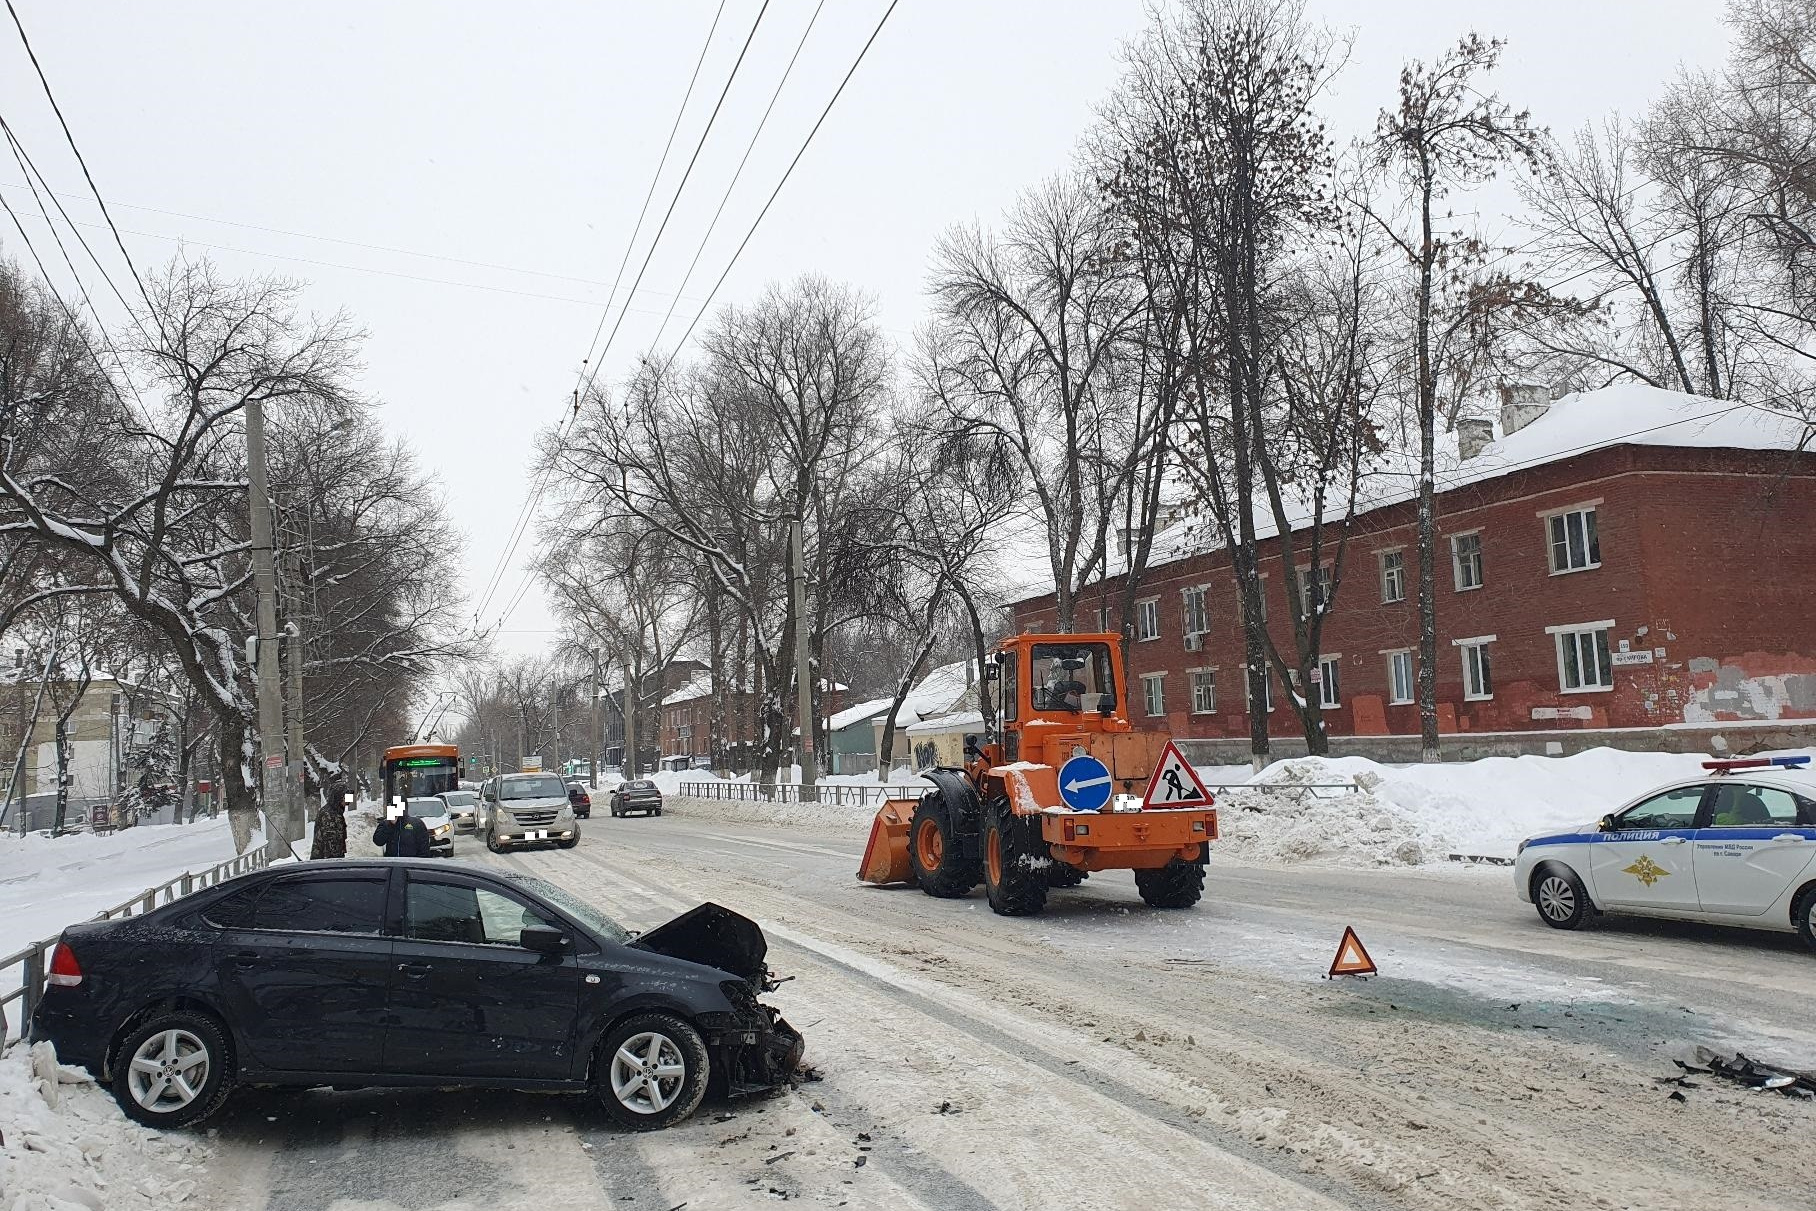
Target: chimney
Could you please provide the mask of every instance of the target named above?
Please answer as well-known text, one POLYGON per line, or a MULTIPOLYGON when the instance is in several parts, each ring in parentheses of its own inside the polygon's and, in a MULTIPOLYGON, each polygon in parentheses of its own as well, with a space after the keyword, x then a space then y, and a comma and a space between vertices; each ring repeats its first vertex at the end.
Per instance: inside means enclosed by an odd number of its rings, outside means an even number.
POLYGON ((1501 415, 1503 435, 1510 436, 1544 415, 1549 408, 1551 400, 1549 388, 1543 385, 1528 383, 1503 383, 1499 388, 1502 401, 1501 415))
POLYGON ((1494 439, 1493 424, 1491 420, 1480 418, 1460 418, 1456 424, 1458 436, 1460 460, 1467 461, 1476 458, 1494 439))

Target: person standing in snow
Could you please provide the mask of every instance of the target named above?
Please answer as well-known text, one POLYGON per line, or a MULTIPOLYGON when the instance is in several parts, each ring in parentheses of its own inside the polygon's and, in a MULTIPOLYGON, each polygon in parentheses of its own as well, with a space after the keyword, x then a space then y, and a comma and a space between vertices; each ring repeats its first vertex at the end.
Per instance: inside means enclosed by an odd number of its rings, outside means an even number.
POLYGON ((310 855, 310 859, 346 858, 347 829, 345 817, 346 799, 345 784, 340 775, 331 773, 322 789, 322 800, 316 815, 310 855))
POLYGON ((430 837, 426 826, 399 804, 388 810, 387 818, 378 824, 372 838, 374 844, 380 847, 383 856, 413 858, 429 857, 430 853, 430 837))

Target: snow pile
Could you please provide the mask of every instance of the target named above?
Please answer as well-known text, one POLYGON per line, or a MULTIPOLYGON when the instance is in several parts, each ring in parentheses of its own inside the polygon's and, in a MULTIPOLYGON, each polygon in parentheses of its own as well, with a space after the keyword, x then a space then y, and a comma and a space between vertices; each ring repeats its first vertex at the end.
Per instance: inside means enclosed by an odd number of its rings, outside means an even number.
POLYGON ((1447 839, 1428 822, 1404 811, 1381 793, 1383 779, 1367 770, 1352 775, 1330 769, 1327 762, 1305 758, 1272 766, 1248 788, 1226 790, 1218 799, 1220 838, 1212 853, 1247 861, 1290 863, 1307 862, 1346 865, 1416 865, 1444 855, 1447 839))
POLYGON ((124 1117, 113 1099, 80 1070, 58 1064, 48 1042, 32 1046, 14 1045, 0 1061, 0 1205, 11 1211, 151 1211, 188 1205, 211 1153, 196 1137, 181 1133, 165 1134, 140 1127, 124 1117))
POLYGON ((1438 764, 1385 765, 1360 757, 1294 759, 1273 765, 1252 781, 1256 789, 1231 788, 1219 792, 1221 840, 1213 851, 1243 860, 1360 865, 1410 865, 1444 860, 1451 854, 1512 858, 1522 838, 1586 825, 1657 785, 1700 775, 1705 755, 1631 752, 1600 747, 1568 757, 1524 756, 1438 764))

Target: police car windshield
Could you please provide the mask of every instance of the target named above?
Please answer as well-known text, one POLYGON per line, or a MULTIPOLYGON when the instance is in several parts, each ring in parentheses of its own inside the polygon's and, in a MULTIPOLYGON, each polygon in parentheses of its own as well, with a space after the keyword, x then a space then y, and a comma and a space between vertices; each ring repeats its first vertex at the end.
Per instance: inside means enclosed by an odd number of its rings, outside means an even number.
POLYGON ((1065 644, 1051 643, 1036 644, 1031 647, 1033 708, 1038 711, 1095 712, 1114 708, 1114 685, 1109 646, 1102 642, 1065 644))

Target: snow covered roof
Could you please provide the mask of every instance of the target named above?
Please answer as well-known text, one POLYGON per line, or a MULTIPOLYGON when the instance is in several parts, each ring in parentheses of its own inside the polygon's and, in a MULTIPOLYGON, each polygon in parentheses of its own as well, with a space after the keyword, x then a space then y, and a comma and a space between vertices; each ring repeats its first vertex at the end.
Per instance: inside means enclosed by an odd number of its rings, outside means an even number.
POLYGON ((837 712, 831 716, 829 723, 830 731, 837 732, 856 724, 862 723, 886 713, 893 700, 892 698, 881 698, 855 704, 837 712))
POLYGON ((895 717, 895 727, 905 728, 923 719, 951 713, 971 689, 972 660, 961 660, 933 669, 912 689, 895 717))
POLYGON ((953 712, 929 718, 905 727, 905 733, 911 735, 972 730, 980 730, 984 724, 981 712, 973 711, 953 712))
POLYGON ((710 695, 712 688, 711 672, 701 671, 692 673, 686 682, 674 691, 662 699, 661 705, 666 706, 694 700, 710 695))
MULTIPOLYGON (((1512 434, 1504 434, 1498 418, 1491 422, 1498 437, 1470 459, 1460 457, 1456 433, 1440 434, 1435 460, 1434 487, 1439 494, 1595 451, 1623 445, 1757 451, 1802 449, 1809 441, 1810 423, 1797 412, 1690 395, 1634 383, 1622 383, 1587 392, 1573 393, 1551 402, 1543 414, 1512 434)), ((1357 504, 1358 515, 1415 499, 1419 473, 1416 441, 1401 441, 1365 472, 1357 504)), ((1199 512, 1156 534, 1150 557, 1150 567, 1220 548, 1221 530, 1212 517, 1199 512)), ((1257 538, 1272 538, 1278 530, 1264 496, 1255 501, 1257 538)), ((1289 520, 1294 527, 1311 522, 1311 507, 1289 502, 1289 520)), ((1050 576, 1039 587, 1030 589, 1021 600, 1053 592, 1050 576)))

